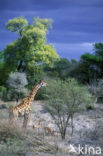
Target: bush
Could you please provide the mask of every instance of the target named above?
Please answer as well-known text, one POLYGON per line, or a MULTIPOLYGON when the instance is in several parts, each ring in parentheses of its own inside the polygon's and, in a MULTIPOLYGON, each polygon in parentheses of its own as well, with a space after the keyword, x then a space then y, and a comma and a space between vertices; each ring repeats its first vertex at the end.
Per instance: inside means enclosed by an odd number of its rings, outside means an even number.
POLYGON ((100 120, 97 120, 95 124, 94 128, 92 132, 91 137, 93 140, 97 140, 101 143, 103 144, 103 122, 100 118, 100 120))
POLYGON ((7 92, 7 97, 4 97, 8 99, 6 100, 12 100, 16 99, 17 103, 19 99, 25 97, 23 96, 27 95, 28 91, 26 87, 24 86, 27 86, 28 82, 26 76, 26 74, 25 73, 21 73, 17 72, 18 73, 12 73, 10 74, 8 79, 7 82, 8 91, 7 92))
POLYGON ((55 121, 55 122, 58 127, 61 134, 62 139, 66 138, 65 137, 68 124, 69 120, 72 119, 72 132, 73 130, 73 117, 76 112, 84 111, 89 104, 92 103, 91 99, 91 95, 89 94, 88 89, 84 86, 79 85, 77 81, 74 79, 68 79, 67 81, 55 80, 48 84, 48 87, 46 87, 46 92, 47 104, 44 105, 44 108, 50 113, 52 117, 55 121))
POLYGON ((13 90, 15 89, 9 89, 7 92, 7 94, 4 94, 4 98, 2 98, 6 101, 16 100, 18 103, 18 100, 23 98, 27 95, 28 91, 28 89, 26 88, 22 88, 21 92, 17 92, 13 90))
POLYGON ((3 98, 4 97, 7 90, 4 86, 0 86, 0 98, 3 98))
POLYGON ((93 95, 94 103, 97 103, 98 101, 98 99, 103 99, 103 79, 98 79, 100 80, 94 80, 88 87, 91 94, 93 95))

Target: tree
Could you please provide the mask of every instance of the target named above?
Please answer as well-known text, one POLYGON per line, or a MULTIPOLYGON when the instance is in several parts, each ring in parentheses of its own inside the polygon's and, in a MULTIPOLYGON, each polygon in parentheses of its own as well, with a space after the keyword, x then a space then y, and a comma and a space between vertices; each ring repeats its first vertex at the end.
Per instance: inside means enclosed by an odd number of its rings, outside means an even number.
POLYGON ((96 56, 102 57, 103 59, 103 43, 99 42, 100 43, 95 43, 94 46, 94 48, 96 56))
POLYGON ((9 98, 17 99, 16 100, 17 103, 18 101, 21 97, 26 95, 28 92, 27 88, 24 88, 27 86, 28 82, 26 76, 26 74, 25 73, 21 73, 17 72, 15 73, 11 73, 8 78, 7 81, 7 85, 8 91, 7 96, 11 96, 9 98))
POLYGON ((72 59, 69 61, 68 59, 64 58, 60 58, 60 60, 54 63, 54 66, 52 68, 47 66, 45 66, 44 71, 45 71, 49 74, 48 75, 55 77, 57 77, 63 80, 64 80, 71 76, 71 78, 73 74, 73 76, 76 75, 75 73, 71 74, 75 66, 77 67, 77 63, 78 63, 76 60, 72 59))
POLYGON ((5 94, 6 94, 7 90, 4 86, 0 86, 0 97, 2 100, 5 94))
POLYGON ((60 74, 61 72, 61 77, 64 79, 68 79, 66 78, 71 77, 77 78, 78 74, 77 75, 78 61, 74 59, 70 59, 72 60, 68 61, 68 66, 65 66, 64 69, 62 67, 60 74))
POLYGON ((4 85, 6 76, 5 71, 4 64, 4 60, 3 62, 4 58, 3 51, 0 51, 0 86, 3 85, 4 85))
POLYGON ((58 60, 59 58, 59 57, 52 45, 48 44, 46 44, 46 35, 48 31, 48 30, 52 25, 51 26, 51 21, 50 19, 46 19, 34 18, 33 23, 34 24, 28 24, 27 20, 22 17, 18 17, 8 21, 8 22, 6 25, 7 29, 13 32, 17 32, 20 36, 17 40, 6 46, 6 47, 4 50, 4 56, 5 66, 9 65, 8 73, 10 73, 10 71, 17 72, 15 71, 22 72, 26 72, 34 69, 41 65, 46 64, 49 66, 53 66, 54 62, 58 60))
POLYGON ((85 110, 88 105, 91 104, 91 96, 88 91, 86 87, 82 86, 81 87, 75 79, 68 79, 68 81, 54 80, 53 80, 50 85, 50 82, 46 90, 47 103, 44 106, 44 107, 50 114, 55 121, 55 122, 58 127, 61 134, 62 139, 65 139, 65 137, 69 121, 72 119, 72 132, 73 130, 73 117, 75 113, 81 111, 85 110))
POLYGON ((71 64, 69 60, 65 58, 61 58, 58 62, 56 62, 54 67, 54 71, 58 73, 58 77, 61 77, 59 78, 64 79, 65 75, 66 75, 65 72, 70 66, 71 64))
POLYGON ((0 64, 3 58, 3 51, 0 51, 0 64))
POLYGON ((80 76, 81 74, 81 80, 84 84, 84 82, 89 84, 89 83, 95 79, 102 79, 103 77, 103 44, 101 43, 95 43, 94 46, 94 52, 93 54, 87 53, 83 54, 81 57, 80 61, 80 65, 78 69, 79 70, 78 74, 79 73, 80 76))
POLYGON ((36 69, 36 66, 34 71, 34 69, 32 70, 28 70, 27 73, 27 79, 29 83, 28 84, 28 88, 30 89, 35 85, 33 84, 37 84, 40 80, 44 79, 44 75, 43 68, 41 67, 37 67, 36 69))

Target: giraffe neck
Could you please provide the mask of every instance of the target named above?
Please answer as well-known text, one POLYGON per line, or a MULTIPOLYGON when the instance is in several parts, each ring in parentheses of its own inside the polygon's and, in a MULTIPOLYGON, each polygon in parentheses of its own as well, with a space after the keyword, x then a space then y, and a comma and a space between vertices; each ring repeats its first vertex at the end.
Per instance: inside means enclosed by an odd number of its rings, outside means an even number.
POLYGON ((35 97, 35 96, 37 93, 39 89, 40 87, 41 89, 41 85, 39 84, 35 86, 29 94, 28 97, 29 97, 29 101, 32 103, 35 97))

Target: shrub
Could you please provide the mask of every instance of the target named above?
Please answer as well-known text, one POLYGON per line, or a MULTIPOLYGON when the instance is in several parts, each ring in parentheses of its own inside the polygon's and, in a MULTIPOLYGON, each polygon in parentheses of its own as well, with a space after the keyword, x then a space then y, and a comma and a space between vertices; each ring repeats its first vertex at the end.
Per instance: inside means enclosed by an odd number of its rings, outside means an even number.
POLYGON ((0 98, 3 98, 7 90, 4 86, 0 86, 0 98))
POLYGON ((88 87, 91 94, 93 95, 94 103, 97 103, 99 98, 101 98, 102 100, 103 96, 103 80, 101 79, 99 80, 94 80, 88 87))
POLYGON ((86 107, 92 102, 91 100, 91 96, 88 91, 86 87, 82 86, 81 87, 75 79, 68 79, 67 81, 55 80, 48 84, 48 87, 46 87, 46 92, 47 102, 44 106, 45 109, 50 113, 52 117, 55 121, 55 122, 58 127, 61 134, 62 139, 66 138, 65 137, 68 124, 69 120, 72 119, 72 132, 73 130, 73 117, 76 112, 82 111, 86 110, 86 107))
POLYGON ((18 73, 12 73, 10 74, 8 79, 7 82, 8 92, 7 93, 7 97, 4 97, 8 99, 6 100, 12 100, 13 99, 14 100, 15 98, 18 103, 18 100, 26 95, 27 95, 28 91, 26 87, 25 87, 28 83, 26 76, 26 74, 25 73, 21 73, 17 72, 18 73))

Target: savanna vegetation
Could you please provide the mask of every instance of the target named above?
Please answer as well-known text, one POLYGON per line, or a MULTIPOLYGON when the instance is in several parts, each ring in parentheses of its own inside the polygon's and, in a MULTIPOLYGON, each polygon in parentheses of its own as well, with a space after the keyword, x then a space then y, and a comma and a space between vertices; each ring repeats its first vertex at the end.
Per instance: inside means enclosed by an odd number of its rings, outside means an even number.
MULTIPOLYGON (((42 79, 46 81, 48 85, 47 87, 40 90, 36 96, 36 100, 42 100, 44 104, 42 104, 44 111, 49 113, 57 128, 63 141, 68 135, 68 128, 72 128, 72 135, 75 130, 74 125, 73 127, 74 116, 79 113, 80 114, 89 110, 95 109, 95 103, 103 101, 103 43, 94 43, 94 53, 92 54, 88 52, 84 53, 80 58, 80 60, 61 58, 56 51, 52 44, 47 44, 47 35, 52 27, 52 19, 44 19, 37 17, 33 19, 32 23, 30 23, 23 17, 15 17, 14 19, 10 19, 6 24, 7 31, 11 31, 11 33, 16 33, 17 39, 11 43, 7 45, 4 49, 0 51, 0 99, 5 102, 7 102, 6 108, 9 109, 11 106, 10 101, 16 101, 16 105, 23 98, 24 98, 33 87, 35 85, 42 79)), ((4 155, 21 155, 26 155, 22 151, 28 144, 32 144, 32 146, 36 146, 36 143, 40 145, 40 143, 31 141, 33 142, 28 141, 28 137, 23 134, 21 129, 17 130, 17 127, 10 127, 6 120, 0 124, 1 125, 0 130, 0 145, 4 142, 7 143, 6 149, 0 146, 0 149, 2 149, 1 155, 3 155, 3 149, 6 154, 4 155), (14 151, 15 146, 20 148, 20 145, 24 147, 20 150, 14 151), (13 153, 10 153, 10 148, 12 148, 13 153), (23 140, 24 139, 26 143, 24 145, 23 140)), ((29 137, 32 135, 28 132, 29 137)), ((6 111, 6 119, 7 117, 7 113, 6 111)), ((35 113, 35 111, 32 112, 35 113)))

